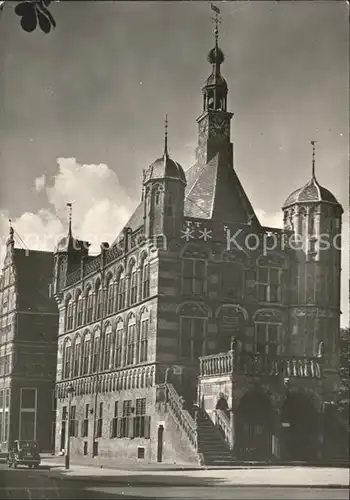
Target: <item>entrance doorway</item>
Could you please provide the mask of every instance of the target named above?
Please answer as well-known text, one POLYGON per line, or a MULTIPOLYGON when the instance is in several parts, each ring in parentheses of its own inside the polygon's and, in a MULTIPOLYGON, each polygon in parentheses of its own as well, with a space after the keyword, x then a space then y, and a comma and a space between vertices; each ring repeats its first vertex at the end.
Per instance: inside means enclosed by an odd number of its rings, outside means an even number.
POLYGON ((158 429, 157 444, 157 462, 162 462, 163 450, 163 439, 164 427, 163 425, 159 425, 158 429))
POLYGON ((246 393, 243 397, 237 409, 236 416, 236 427, 235 431, 236 439, 235 453, 237 457, 246 460, 266 460, 270 459, 272 455, 273 413, 272 405, 268 397, 259 390, 246 393))
POLYGON ((320 428, 320 415, 316 410, 311 399, 302 393, 294 392, 288 394, 282 406, 281 413, 281 457, 283 460, 298 461, 312 461, 317 459, 319 450, 318 439, 320 428))

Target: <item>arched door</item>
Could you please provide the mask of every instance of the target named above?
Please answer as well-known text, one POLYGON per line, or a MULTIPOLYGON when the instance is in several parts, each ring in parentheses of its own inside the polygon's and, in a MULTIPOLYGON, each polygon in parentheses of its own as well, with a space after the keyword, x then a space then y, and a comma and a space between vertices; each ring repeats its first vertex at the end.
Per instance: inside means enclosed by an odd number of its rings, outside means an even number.
POLYGON ((236 443, 235 448, 237 458, 248 460, 266 460, 272 457, 272 440, 273 422, 274 422, 272 405, 269 399, 263 392, 257 390, 246 393, 241 400, 235 414, 236 423, 235 428, 236 443))
POLYGON ((316 410, 311 399, 302 393, 292 392, 287 395, 281 409, 281 459, 293 461, 310 461, 318 458, 319 444, 318 438, 320 429, 320 415, 316 410))

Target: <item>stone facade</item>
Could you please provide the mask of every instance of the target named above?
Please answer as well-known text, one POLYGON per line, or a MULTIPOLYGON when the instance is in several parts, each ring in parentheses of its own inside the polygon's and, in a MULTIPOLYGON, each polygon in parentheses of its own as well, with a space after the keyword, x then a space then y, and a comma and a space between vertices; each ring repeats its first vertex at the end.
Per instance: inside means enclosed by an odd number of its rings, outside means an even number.
POLYGON ((16 249, 11 227, 0 283, 0 376, 0 431, 1 451, 7 451, 10 444, 17 439, 37 440, 42 451, 53 451, 56 407, 55 390, 58 312, 55 300, 49 297, 49 288, 52 282, 53 268, 53 253, 16 249))
MULTIPOLYGON (((144 172, 141 201, 123 231, 112 245, 102 244, 99 257, 88 257, 88 243, 73 238, 71 231, 56 249, 53 287, 60 314, 58 338, 56 452, 67 447, 67 420, 71 421, 72 451, 78 454, 137 460, 197 461, 192 440, 194 426, 186 408, 196 403, 215 421, 217 401, 226 397, 238 453, 246 457, 253 441, 260 453, 278 457, 289 438, 283 439, 280 420, 285 402, 291 398, 310 401, 310 415, 321 415, 325 402, 335 397, 338 385, 338 349, 340 306, 340 250, 332 242, 328 249, 318 248, 323 234, 333 241, 340 232, 342 208, 331 193, 319 185, 314 175, 304 187, 292 193, 283 206, 284 230, 263 227, 258 220, 234 169, 230 127, 233 114, 227 111, 227 84, 221 74, 222 53, 216 44, 209 56, 213 69, 203 89, 203 111, 198 120, 197 162, 184 173, 181 166, 169 157, 166 134, 164 154, 144 172), (259 407, 251 402, 255 399, 265 411, 265 420, 244 422, 248 412, 259 415, 259 407), (161 396, 161 387, 168 387, 174 418, 169 417, 168 399, 161 396), (182 425, 185 437, 179 439, 182 425)), ((323 437, 320 430, 315 438, 318 444, 323 437)))

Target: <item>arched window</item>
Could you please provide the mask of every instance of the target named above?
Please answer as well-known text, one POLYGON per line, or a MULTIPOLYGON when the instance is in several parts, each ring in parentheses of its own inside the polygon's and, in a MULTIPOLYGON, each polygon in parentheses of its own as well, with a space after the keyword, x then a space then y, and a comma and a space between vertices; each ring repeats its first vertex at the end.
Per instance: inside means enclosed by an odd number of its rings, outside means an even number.
POLYGON ((123 323, 124 322, 120 321, 117 323, 115 341, 115 350, 114 367, 119 369, 122 365, 123 334, 124 332, 123 323))
POLYGON ((80 375, 80 371, 81 353, 81 342, 79 334, 75 339, 74 342, 73 346, 73 350, 72 375, 74 377, 76 377, 80 375))
POLYGON ((83 323, 83 297, 81 292, 79 292, 77 297, 76 306, 76 327, 80 327, 83 323))
POLYGON ((87 297, 86 312, 86 321, 87 323, 91 323, 93 319, 93 293, 91 288, 89 288, 87 297))
POLYGON ((73 328, 73 301, 70 297, 66 304, 66 331, 72 330, 73 328))
POLYGON ((93 346, 92 365, 92 372, 95 373, 99 370, 99 366, 100 346, 100 338, 99 334, 95 334, 93 341, 93 346))
POLYGON ((257 312, 254 319, 255 325, 255 343, 254 350, 256 354, 260 354, 264 357, 266 356, 273 357, 280 354, 281 338, 282 320, 279 314, 272 311, 262 310, 261 312, 257 312))
POLYGON ((276 303, 280 301, 281 269, 276 267, 259 266, 257 269, 258 293, 258 300, 261 302, 269 302, 276 303))
POLYGON ((123 271, 119 272, 119 276, 117 284, 117 310, 119 311, 125 308, 125 298, 126 290, 125 275, 123 271))
POLYGON ((144 300, 148 298, 150 294, 150 266, 149 262, 147 262, 146 258, 144 258, 141 265, 141 299, 144 300))
POLYGON ((126 343, 126 365, 131 365, 135 363, 136 359, 135 360, 136 350, 136 323, 135 318, 133 315, 128 322, 127 328, 126 343))
POLYGON ((111 368, 112 354, 112 329, 110 325, 108 325, 105 332, 104 343, 103 364, 103 370, 107 370, 111 368))
POLYGON ((205 293, 206 275, 206 260, 208 257, 206 253, 194 248, 183 253, 182 268, 182 284, 183 294, 187 296, 195 295, 196 296, 201 296, 205 293))
POLYGON ((147 310, 146 310, 142 313, 141 318, 140 324, 139 357, 139 362, 146 362, 148 359, 148 348, 149 326, 149 314, 147 310))
POLYGON ((102 314, 102 288, 100 280, 97 280, 95 290, 95 303, 96 307, 95 314, 95 318, 96 320, 101 318, 102 314))
POLYGON ((207 329, 208 313, 201 308, 196 306, 187 307, 184 305, 180 310, 180 352, 181 356, 193 360, 206 354, 206 333, 207 329))
POLYGON ((89 373, 90 369, 91 348, 91 340, 90 335, 89 333, 85 335, 83 343, 83 351, 82 370, 82 374, 84 375, 89 373))
POLYGON ((70 378, 71 370, 71 362, 72 352, 71 341, 67 340, 64 347, 64 352, 63 373, 63 378, 65 379, 70 378))
POLYGON ((114 283, 112 279, 112 276, 110 276, 107 281, 106 288, 107 297, 106 300, 106 310, 108 315, 113 313, 114 311, 114 293, 115 289, 114 287, 114 283))
POLYGON ((134 305, 137 301, 137 270, 136 265, 134 262, 130 267, 130 290, 129 301, 129 305, 134 305))

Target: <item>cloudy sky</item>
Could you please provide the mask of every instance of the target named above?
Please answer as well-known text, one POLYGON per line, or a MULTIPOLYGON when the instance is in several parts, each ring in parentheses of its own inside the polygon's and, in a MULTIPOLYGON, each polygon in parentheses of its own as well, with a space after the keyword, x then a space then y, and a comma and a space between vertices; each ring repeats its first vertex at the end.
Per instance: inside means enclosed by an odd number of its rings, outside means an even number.
MULTIPOLYGON (((169 148, 172 156, 187 169, 193 162, 197 136, 196 118, 201 112, 201 86, 211 70, 205 56, 214 43, 209 2, 111 2, 68 2, 53 5, 52 10, 57 23, 56 31, 47 35, 39 31, 29 34, 23 31, 13 10, 14 2, 6 4, 0 20, 0 150, 1 172, 0 197, 0 236, 7 235, 9 216, 28 247, 50 249, 66 229, 66 201, 74 201, 74 231, 78 236, 92 240, 95 251, 99 241, 113 241, 139 199, 142 170, 162 153, 164 114, 169 116, 169 148)), ((235 154, 235 168, 262 223, 281 226, 281 205, 289 193, 306 182, 311 174, 311 140, 317 140, 317 180, 335 194, 345 209, 344 223, 346 242, 343 261, 343 324, 348 324, 348 141, 348 35, 348 6, 346 2, 326 1, 264 1, 220 2, 222 21, 220 36, 220 44, 226 56, 223 73, 229 84, 229 110, 234 112, 232 136, 235 154)))

